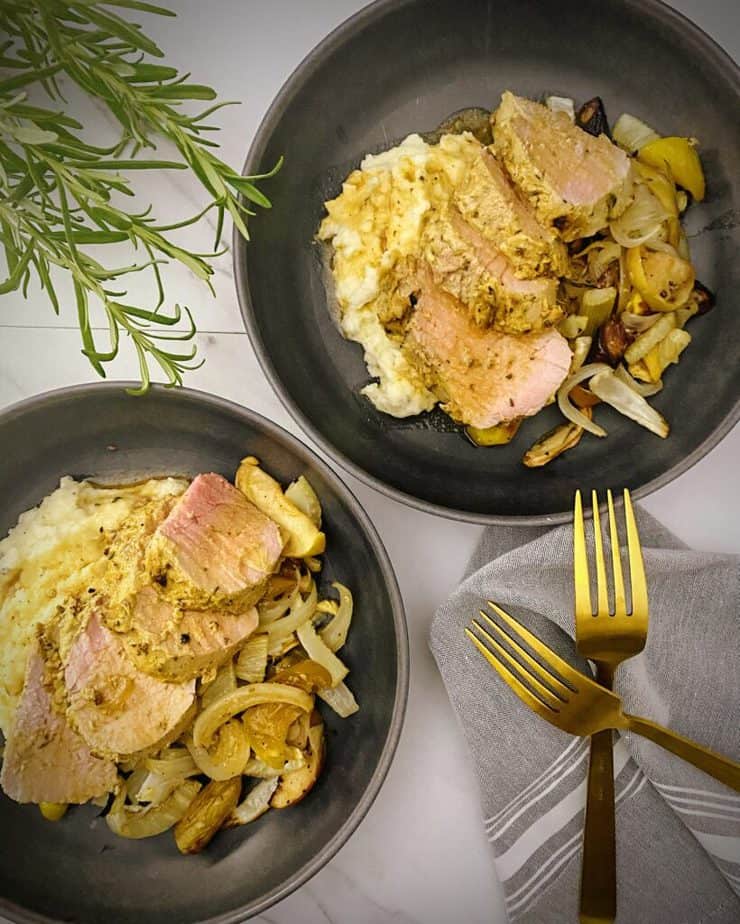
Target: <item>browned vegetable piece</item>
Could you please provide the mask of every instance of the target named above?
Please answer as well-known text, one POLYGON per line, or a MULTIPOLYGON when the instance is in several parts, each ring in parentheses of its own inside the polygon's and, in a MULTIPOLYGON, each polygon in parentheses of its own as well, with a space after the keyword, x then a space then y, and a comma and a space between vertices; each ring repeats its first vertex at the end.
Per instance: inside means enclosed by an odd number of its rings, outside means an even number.
POLYGON ((280 769, 293 755, 293 749, 286 741, 290 726, 301 716, 302 710, 296 706, 280 703, 264 703, 246 710, 243 716, 243 720, 251 746, 258 758, 276 769, 280 769))
POLYGON ((305 659, 305 655, 296 650, 291 650, 290 652, 280 657, 278 661, 267 665, 266 678, 272 681, 277 673, 295 665, 305 659))
MULTIPOLYGON (((283 658, 299 646, 299 643, 297 639, 293 634, 284 639, 278 652, 277 651, 277 656, 283 658)), ((271 677, 270 671, 268 669, 268 673, 271 677)))
POLYGON ((310 659, 304 659, 280 670, 271 678, 272 682, 285 684, 297 687, 308 693, 313 693, 331 686, 331 677, 328 671, 320 664, 310 659))
POLYGON ((601 345, 599 336, 593 338, 593 342, 587 358, 587 363, 604 363, 614 365, 601 345))
POLYGON ((625 260, 630 281, 650 307, 656 311, 671 311, 685 306, 693 293, 695 278, 694 268, 690 261, 683 258, 677 254, 652 250, 644 246, 627 248, 625 260))
POLYGON ((308 732, 310 725, 310 717, 308 713, 302 712, 290 727, 286 736, 286 743, 302 750, 307 747, 308 739, 308 732))
POLYGON ((283 552, 286 556, 301 558, 308 556, 322 554, 325 550, 326 537, 315 525, 307 515, 286 498, 280 484, 261 468, 257 459, 249 456, 242 460, 235 477, 236 487, 256 506, 279 526, 286 541, 283 552))
POLYGON ((695 280, 694 287, 688 304, 695 303, 698 309, 697 314, 701 315, 705 314, 713 308, 716 301, 714 293, 710 289, 703 285, 700 281, 695 280))
POLYGON ((599 329, 598 338, 595 339, 588 362, 604 362, 615 367, 620 362, 626 349, 634 339, 634 335, 626 330, 619 318, 611 317, 599 329))
POLYGON ((200 852, 210 841, 237 805, 241 792, 241 776, 224 781, 212 781, 205 786, 192 801, 185 814, 175 826, 174 833, 176 844, 182 854, 194 854, 200 852))
POLYGON ((281 569, 281 573, 272 576, 268 581, 263 599, 272 599, 294 589, 297 585, 299 578, 298 569, 293 566, 293 574, 286 574, 281 569))
POLYGON ((606 268, 597 279, 595 283, 598 288, 605 288, 612 287, 617 288, 619 284, 619 261, 612 261, 606 268))
POLYGON ((39 808, 42 815, 46 820, 54 822, 59 821, 65 814, 68 808, 68 803, 61 803, 41 802, 39 804, 39 808))
POLYGON ((581 385, 576 385, 571 390, 569 394, 574 404, 581 408, 585 408, 594 406, 600 402, 600 399, 589 390, 581 385))
POLYGON ((279 809, 285 808, 295 804, 303 799, 313 787, 323 767, 326 749, 323 723, 310 726, 309 733, 309 740, 310 750, 307 755, 306 766, 300 769, 283 775, 270 803, 271 807, 279 809))
MULTIPOLYGON (((293 744, 287 740, 291 727, 300 718, 302 711, 296 707, 288 704, 266 703, 249 708, 244 714, 243 719, 249 740, 257 757, 277 770, 293 757, 293 744)), ((290 655, 287 665, 281 665, 280 669, 270 678, 271 682, 294 686, 308 693, 312 693, 331 686, 331 678, 327 670, 321 665, 307 658, 295 661, 290 655)))
MULTIPOLYGON (((570 422, 558 426, 541 437, 525 454, 522 459, 523 464, 528 467, 541 467, 547 464, 555 458, 578 444, 584 432, 583 428, 570 422)), ((586 407, 582 410, 587 417, 592 418, 592 412, 590 407, 586 407)))
POLYGON ((470 426, 465 427, 465 434, 474 445, 483 447, 497 445, 504 445, 509 443, 515 436, 521 424, 521 418, 499 424, 492 427, 482 429, 470 426))
POLYGON ((603 103, 600 97, 596 96, 582 105, 576 115, 576 124, 590 134, 596 136, 604 134, 611 138, 611 135, 605 110, 603 103))

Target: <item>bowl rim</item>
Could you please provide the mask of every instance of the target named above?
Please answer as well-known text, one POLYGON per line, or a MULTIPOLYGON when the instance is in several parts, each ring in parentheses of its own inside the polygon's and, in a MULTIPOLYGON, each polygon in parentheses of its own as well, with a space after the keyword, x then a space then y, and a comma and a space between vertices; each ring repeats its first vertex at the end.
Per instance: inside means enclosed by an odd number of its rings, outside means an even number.
MULTIPOLYGON (((237 924, 263 912, 302 886, 328 863, 348 840, 366 816, 384 783, 397 749, 406 715, 410 674, 410 660, 408 630, 403 600, 389 555, 377 530, 358 499, 333 468, 300 439, 256 411, 214 394, 191 388, 174 388, 152 383, 150 390, 161 396, 169 393, 173 399, 182 394, 200 404, 236 415, 264 432, 271 438, 284 444, 301 459, 316 467, 337 492, 366 536, 375 555, 384 581, 388 589, 397 648, 396 661, 396 690, 389 727, 377 765, 362 796, 340 828, 316 855, 282 883, 260 898, 240 907, 213 917, 203 919, 197 924, 237 924)), ((0 411, 0 429, 6 423, 42 406, 98 391, 121 394, 128 388, 135 388, 140 384, 134 381, 114 380, 106 382, 90 382, 46 391, 15 403, 0 411)), ((52 918, 23 908, 0 896, 0 911, 18 924, 59 924, 63 919, 52 918)), ((138 398, 132 396, 131 400, 147 400, 146 396, 138 398)))
MULTIPOLYGON (((237 296, 244 326, 263 372, 284 407, 304 432, 331 459, 364 484, 397 501, 423 512, 453 520, 483 525, 519 526, 556 525, 570 522, 571 511, 526 515, 485 514, 447 506, 422 499, 391 485, 367 471, 334 445, 299 408, 281 380, 259 333, 249 284, 248 261, 248 244, 234 226, 232 236, 233 268, 237 296)), ((301 89, 303 84, 333 51, 367 25, 380 19, 390 11, 418 0, 375 0, 338 25, 306 55, 285 81, 265 113, 248 150, 242 171, 246 176, 260 172, 263 152, 285 107, 301 89)), ((624 5, 665 24, 680 28, 691 38, 696 47, 713 56, 732 78, 740 98, 740 67, 720 45, 690 19, 661 0, 618 0, 624 5)), ((701 444, 660 475, 630 492, 634 499, 640 499, 664 487, 694 466, 730 432, 740 419, 740 394, 732 408, 701 444)))

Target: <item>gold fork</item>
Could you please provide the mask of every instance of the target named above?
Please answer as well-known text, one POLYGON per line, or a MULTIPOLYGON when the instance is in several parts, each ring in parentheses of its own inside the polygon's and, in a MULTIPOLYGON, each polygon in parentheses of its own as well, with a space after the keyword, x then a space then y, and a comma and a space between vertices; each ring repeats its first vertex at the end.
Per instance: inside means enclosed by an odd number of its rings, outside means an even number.
POLYGON ((589 736, 606 729, 630 730, 647 738, 740 793, 740 764, 707 749, 695 742, 647 719, 623 712, 621 698, 571 666, 516 620, 495 604, 489 601, 489 605, 507 627, 506 631, 481 610, 480 615, 508 647, 504 646, 476 621, 471 621, 477 633, 465 628, 466 633, 486 659, 518 697, 538 715, 565 732, 579 736, 589 736), (529 651, 520 642, 527 643, 529 651))
MULTIPOLYGON (((576 491, 574 514, 574 574, 576 643, 579 654, 595 662, 597 682, 608 689, 612 689, 615 670, 624 661, 640 653, 645 646, 648 626, 648 602, 646 581, 638 533, 629 491, 624 489, 624 509, 628 546, 631 612, 627 612, 619 542, 612 492, 607 491, 609 533, 610 537, 614 596, 614 613, 610 609, 597 492, 592 492, 595 567, 596 571, 597 607, 595 615, 592 608, 581 491, 576 491)), ((583 845, 580 906, 580 923, 613 922, 616 916, 616 860, 613 758, 613 731, 608 729, 591 736, 583 845)))

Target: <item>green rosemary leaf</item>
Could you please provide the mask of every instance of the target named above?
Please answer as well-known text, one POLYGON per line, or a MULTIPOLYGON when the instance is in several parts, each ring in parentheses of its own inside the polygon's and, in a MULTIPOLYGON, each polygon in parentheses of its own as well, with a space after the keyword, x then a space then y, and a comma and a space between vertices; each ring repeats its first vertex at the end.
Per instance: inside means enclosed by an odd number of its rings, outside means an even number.
POLYGON ((86 355, 95 369, 101 377, 105 377, 105 371, 101 361, 97 358, 95 348, 94 341, 89 321, 88 302, 88 292, 80 283, 76 278, 74 281, 74 288, 78 311, 78 318, 83 346, 83 354, 86 355))
POLYGON ((16 90, 47 78, 60 72, 63 67, 59 64, 51 66, 34 71, 25 71, 17 76, 0 81, 0 95, 5 95, 16 90))
POLYGON ((164 57, 163 53, 155 43, 144 35, 142 31, 111 12, 106 13, 101 8, 101 4, 84 4, 86 17, 93 23, 115 35, 135 48, 157 57, 164 57))
POLYGON ((235 226, 239 232, 245 239, 249 240, 249 234, 245 223, 236 204, 230 202, 227 207, 235 226))
MULTIPOLYGON (((218 142, 212 141, 208 139, 200 137, 198 142, 201 146, 209 148, 216 149, 220 146, 218 142)), ((203 127, 198 130, 203 131, 207 131, 212 130, 210 127, 203 127)), ((217 130, 219 129, 212 129, 217 130)))
POLYGON ((223 206, 218 206, 216 231, 215 236, 214 248, 217 248, 220 244, 223 230, 223 226, 225 215, 225 210, 223 206))
POLYGON ((147 393, 150 383, 150 375, 146 355, 139 340, 132 336, 137 354, 139 362, 141 381, 139 388, 127 389, 128 393, 133 396, 141 396, 147 393))
POLYGON ((27 127, 18 127, 11 130, 12 135, 17 142, 24 145, 43 145, 52 143, 58 140, 58 135, 54 132, 41 129, 32 124, 27 127))
POLYGON ((27 119, 36 123, 54 122, 56 126, 63 126, 79 130, 83 128, 82 124, 73 118, 61 112, 48 110, 21 102, 15 102, 12 107, 12 114, 18 118, 27 119))
MULTIPOLYGON (((166 8, 148 3, 141 0, 106 0, 106 5, 130 9, 170 17, 175 17, 176 13, 166 8)), ((78 0, 79 3, 86 5, 92 5, 99 0, 78 0)))
POLYGON ((180 162, 163 160, 112 159, 108 160, 97 159, 91 162, 69 160, 65 161, 68 167, 99 171, 106 170, 132 170, 171 169, 182 170, 187 169, 187 165, 180 162))
POLYGON ((15 263, 12 271, 9 275, 6 280, 0 283, 0 294, 4 294, 13 291, 17 288, 24 277, 29 263, 33 255, 33 247, 29 246, 20 259, 15 263))
POLYGON ((178 73, 176 69, 168 66, 143 63, 139 63, 132 66, 133 73, 129 82, 136 83, 160 82, 175 78, 178 73))
POLYGON ((284 164, 284 157, 280 156, 274 167, 266 173, 253 175, 249 177, 245 178, 252 182, 273 178, 282 168, 284 164))
POLYGON ((216 94, 214 90, 206 86, 194 84, 164 84, 155 86, 151 90, 152 96, 159 99, 180 100, 210 100, 216 98, 216 94))
MULTIPOLYGON (((120 243, 129 239, 129 235, 123 232, 102 231, 98 231, 91 229, 85 229, 72 232, 72 238, 76 245, 120 243)), ((53 231, 49 233, 49 238, 53 240, 63 240, 67 239, 67 232, 53 231)))
POLYGON ((250 178, 243 177, 236 175, 226 176, 226 181, 234 188, 251 201, 265 208, 271 208, 270 200, 256 188, 250 178))
POLYGON ((52 304, 52 307, 56 315, 59 315, 60 309, 59 301, 48 270, 48 261, 42 256, 34 255, 33 259, 33 263, 36 269, 42 289, 46 290, 52 304))

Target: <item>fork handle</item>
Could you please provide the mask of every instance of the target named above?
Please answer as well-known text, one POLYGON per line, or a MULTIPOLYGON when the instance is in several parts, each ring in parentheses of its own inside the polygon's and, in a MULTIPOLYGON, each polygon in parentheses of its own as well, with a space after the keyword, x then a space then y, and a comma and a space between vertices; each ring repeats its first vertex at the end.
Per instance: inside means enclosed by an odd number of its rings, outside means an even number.
POLYGON ((594 922, 614 922, 616 915, 616 860, 613 763, 613 734, 611 728, 591 736, 586 809, 584 828, 579 919, 582 924, 594 922))
POLYGON ((649 720, 631 715, 624 715, 629 729, 645 737, 703 771, 736 791, 740 792, 740 764, 707 749, 695 742, 649 720))

